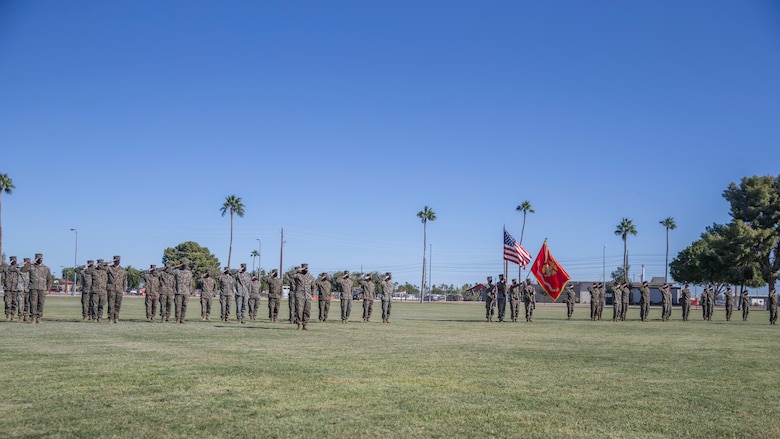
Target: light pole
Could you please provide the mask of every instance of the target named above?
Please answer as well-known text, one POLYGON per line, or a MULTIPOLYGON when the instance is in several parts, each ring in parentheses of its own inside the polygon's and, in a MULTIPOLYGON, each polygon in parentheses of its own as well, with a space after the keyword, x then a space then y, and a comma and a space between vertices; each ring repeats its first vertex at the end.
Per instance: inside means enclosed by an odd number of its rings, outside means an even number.
POLYGON ((259 238, 257 238, 258 244, 258 274, 261 268, 261 239, 259 238))
POLYGON ((70 230, 75 232, 75 240, 74 261, 73 284, 73 286, 71 292, 72 296, 76 295, 75 294, 76 287, 77 281, 77 276, 76 267, 78 266, 77 263, 78 257, 77 259, 78 239, 78 232, 76 228, 71 228, 70 230))

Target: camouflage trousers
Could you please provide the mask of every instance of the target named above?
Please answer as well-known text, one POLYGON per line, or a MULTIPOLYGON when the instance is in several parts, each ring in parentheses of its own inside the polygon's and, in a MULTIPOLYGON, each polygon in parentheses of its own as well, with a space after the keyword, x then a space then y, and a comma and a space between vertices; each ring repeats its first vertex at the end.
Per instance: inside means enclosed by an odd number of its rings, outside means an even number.
POLYGON ((747 321, 748 319, 749 310, 750 310, 749 306, 747 306, 743 305, 742 312, 743 321, 747 321))
POLYGON ((535 303, 532 302, 528 300, 525 300, 524 302, 527 321, 531 321, 535 307, 535 303))
POLYGON ((382 308, 382 315, 383 321, 387 321, 390 317, 392 304, 392 300, 388 298, 387 299, 383 298, 381 302, 382 308))
POLYGON ((249 317, 254 320, 257 316, 258 311, 260 306, 261 298, 259 294, 251 294, 248 300, 247 304, 249 317))
POLYGON ((617 321, 621 320, 622 312, 622 302, 620 301, 613 300, 613 321, 617 321))
POLYGON ((17 315, 19 318, 26 317, 30 317, 30 300, 29 291, 18 291, 17 294, 17 315))
POLYGON ((18 305, 18 298, 16 292, 7 291, 4 293, 5 313, 6 317, 10 316, 12 317, 16 314, 18 305))
POLYGON ((276 321, 278 317, 279 309, 281 301, 281 298, 273 298, 269 297, 268 302, 269 317, 269 321, 276 321))
POLYGON ((43 317, 43 313, 46 295, 46 290, 30 290, 30 317, 34 319, 40 319, 43 317))
POLYGON ((295 323, 296 317, 295 318, 296 313, 295 308, 295 295, 291 292, 288 297, 289 319, 290 323, 295 323))
POLYGON ((161 321, 168 321, 171 315, 171 311, 174 307, 174 294, 160 293, 159 300, 161 321))
POLYGON ((621 305, 621 321, 625 321, 627 317, 627 313, 629 309, 629 302, 624 300, 621 305))
POLYGON ((730 321, 733 313, 733 305, 727 303, 725 306, 725 310, 726 318, 727 321, 730 321))
POLYGON ((221 320, 226 321, 229 319, 231 310, 231 303, 234 299, 234 296, 224 295, 220 295, 220 314, 221 320))
POLYGON ((200 298, 201 310, 201 314, 202 318, 209 318, 210 316, 213 299, 213 295, 210 293, 204 294, 202 293, 200 298))
POLYGON ((352 305, 352 298, 340 298, 341 312, 341 317, 342 321, 348 321, 350 317, 351 313, 352 305))
POLYGON ((157 313, 157 309, 159 302, 159 293, 147 293, 145 297, 145 301, 146 315, 147 320, 153 320, 157 313))
POLYGON ((81 296, 82 314, 82 318, 91 318, 92 314, 91 309, 91 294, 83 290, 81 296))
POLYGON ((647 321, 649 316, 649 304, 647 301, 643 300, 640 303, 640 317, 641 321, 647 321))
POLYGON ((92 321, 99 321, 103 316, 103 311, 107 301, 107 293, 92 292, 90 295, 90 299, 92 312, 92 321))
POLYGON ((294 302, 295 308, 295 318, 294 322, 300 324, 307 325, 310 319, 311 305, 312 297, 304 293, 296 293, 294 302))
POLYGON ((236 306, 236 318, 239 320, 243 319, 245 316, 248 299, 248 297, 236 294, 235 298, 236 306))
POLYGON ((690 308, 691 306, 690 301, 684 300, 682 302, 682 320, 684 321, 688 321, 689 319, 690 308))
POLYGON ((574 302, 567 302, 567 319, 570 321, 574 311, 574 302))
POLYGON ((186 317, 187 306, 188 300, 188 294, 184 293, 182 294, 176 294, 174 299, 175 307, 175 318, 177 322, 183 322, 186 317))
POLYGON ((495 303, 495 299, 494 299, 490 297, 486 297, 486 303, 485 301, 486 311, 486 319, 491 320, 493 316, 495 311, 494 308, 495 303))
POLYGON ((510 317, 512 322, 517 322, 519 317, 520 300, 518 299, 511 299, 510 302, 510 317))
POLYGON ((329 297, 318 300, 319 314, 319 321, 323 322, 327 320, 330 306, 330 297, 329 297))
POLYGON ((109 291, 107 295, 108 303, 108 315, 109 321, 117 321, 118 319, 121 308, 123 296, 123 291, 109 291))
POLYGON ((370 320, 373 308, 373 302, 375 302, 371 299, 364 299, 363 302, 363 320, 367 322, 368 321, 370 320))

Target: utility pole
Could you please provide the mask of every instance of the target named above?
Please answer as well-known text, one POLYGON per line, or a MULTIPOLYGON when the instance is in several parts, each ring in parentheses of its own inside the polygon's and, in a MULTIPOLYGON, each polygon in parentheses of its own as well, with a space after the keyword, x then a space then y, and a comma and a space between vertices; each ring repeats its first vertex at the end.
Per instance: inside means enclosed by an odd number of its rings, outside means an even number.
POLYGON ((283 271, 283 247, 285 242, 284 240, 284 236, 283 227, 281 230, 280 256, 279 265, 279 273, 280 277, 282 277, 284 272, 283 271))

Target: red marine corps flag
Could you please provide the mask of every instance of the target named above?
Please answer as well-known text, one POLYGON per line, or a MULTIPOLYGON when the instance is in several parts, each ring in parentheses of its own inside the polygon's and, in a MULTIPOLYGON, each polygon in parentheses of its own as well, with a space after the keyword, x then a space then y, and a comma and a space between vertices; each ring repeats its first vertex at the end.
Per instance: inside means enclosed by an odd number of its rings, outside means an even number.
POLYGON ((531 268, 531 272, 535 275, 540 285, 546 293, 556 301, 568 281, 570 277, 560 264, 555 260, 551 254, 547 245, 547 240, 545 240, 531 268))

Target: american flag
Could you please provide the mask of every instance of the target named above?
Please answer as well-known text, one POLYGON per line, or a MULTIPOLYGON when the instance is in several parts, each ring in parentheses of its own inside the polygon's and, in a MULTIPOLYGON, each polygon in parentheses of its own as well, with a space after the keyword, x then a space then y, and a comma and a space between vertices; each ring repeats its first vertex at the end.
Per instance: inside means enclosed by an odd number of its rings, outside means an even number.
POLYGON ((504 260, 520 265, 524 268, 532 259, 529 253, 518 243, 515 240, 505 229, 504 232, 504 260))

